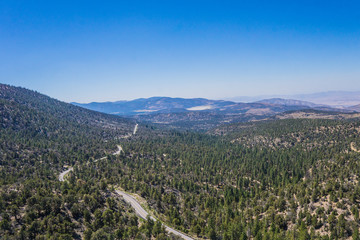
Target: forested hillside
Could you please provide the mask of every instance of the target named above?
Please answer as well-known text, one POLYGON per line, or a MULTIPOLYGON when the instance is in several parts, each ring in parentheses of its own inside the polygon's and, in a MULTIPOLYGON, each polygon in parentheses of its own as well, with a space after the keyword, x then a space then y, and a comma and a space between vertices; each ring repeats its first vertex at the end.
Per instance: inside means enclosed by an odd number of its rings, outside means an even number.
POLYGON ((159 221, 140 221, 131 207, 115 194, 115 189, 122 189, 133 194, 137 194, 146 208, 158 219, 196 239, 230 240, 247 239, 359 239, 360 176, 360 122, 358 118, 342 119, 281 119, 223 125, 204 133, 158 129, 140 122, 138 134, 132 135, 135 122, 86 110, 60 102, 29 90, 1 85, 0 109, 1 113, 0 212, 0 235, 6 239, 176 239, 165 232, 159 221), (58 182, 58 177, 65 165, 75 168, 66 177, 66 181, 58 182), (118 144, 122 146, 122 151, 113 156, 118 144))
POLYGON ((16 182, 20 178, 25 178, 36 173, 35 169, 40 165, 45 165, 50 168, 58 169, 65 164, 71 165, 80 161, 86 161, 91 157, 101 156, 107 151, 114 149, 116 137, 124 135, 131 131, 134 125, 133 121, 124 119, 110 115, 103 114, 76 107, 56 100, 32 91, 21 88, 16 88, 5 85, 0 85, 0 112, 1 116, 0 123, 0 144, 2 165, 0 182, 3 184, 16 182))
POLYGON ((360 156, 356 147, 360 147, 360 122, 356 120, 347 121, 306 119, 294 119, 230 125, 211 131, 215 133, 221 132, 222 136, 190 133, 174 133, 169 136, 143 141, 129 142, 124 145, 130 155, 126 158, 114 160, 103 167, 103 174, 113 176, 112 182, 120 182, 121 186, 129 191, 136 192, 145 198, 159 217, 184 231, 189 231, 202 238, 223 239, 358 239, 360 186, 358 181, 360 156), (116 177, 116 171, 121 173, 116 177))
POLYGON ((101 176, 83 175, 75 181, 58 182, 58 175, 64 166, 81 165, 112 153, 120 139, 132 132, 135 124, 133 121, 84 109, 52 99, 46 96, 30 90, 4 85, 0 85, 0 223, 0 239, 114 239, 133 239, 137 237, 158 236, 160 240, 167 238, 161 226, 150 222, 141 223, 130 207, 126 204, 107 187, 105 178, 101 176))

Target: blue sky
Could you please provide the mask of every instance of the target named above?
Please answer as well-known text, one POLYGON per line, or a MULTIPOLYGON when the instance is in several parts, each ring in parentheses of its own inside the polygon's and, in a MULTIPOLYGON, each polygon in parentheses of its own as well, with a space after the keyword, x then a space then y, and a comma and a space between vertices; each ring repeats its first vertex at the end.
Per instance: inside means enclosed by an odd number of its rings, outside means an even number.
POLYGON ((307 93, 332 90, 360 90, 360 1, 209 1, 167 1, 30 1, 0 1, 0 82, 30 88, 67 102, 109 101, 154 96, 224 98, 240 96, 307 93))

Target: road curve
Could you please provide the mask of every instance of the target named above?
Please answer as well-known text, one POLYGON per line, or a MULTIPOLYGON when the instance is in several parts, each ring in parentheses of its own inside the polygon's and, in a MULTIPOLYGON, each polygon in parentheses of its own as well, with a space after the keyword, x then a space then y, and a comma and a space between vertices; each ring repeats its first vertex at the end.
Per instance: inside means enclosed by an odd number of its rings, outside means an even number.
MULTIPOLYGON (((64 180, 65 175, 71 171, 73 171, 73 169, 71 166, 70 168, 64 171, 59 174, 59 181, 63 182, 64 180)), ((118 149, 117 151, 112 154, 114 155, 119 155, 123 150, 121 146, 122 145, 117 145, 118 149)), ((98 161, 106 159, 106 157, 104 157, 94 160, 94 162, 98 162, 98 161)))
POLYGON ((71 166, 70 168, 64 171, 59 174, 59 181, 63 182, 64 180, 65 175, 71 171, 73 171, 73 169, 71 166))
POLYGON ((121 145, 117 145, 118 149, 117 151, 112 154, 114 155, 118 155, 122 152, 120 151, 124 151, 123 150, 121 145))
MULTIPOLYGON (((118 194, 123 197, 125 201, 129 203, 134 209, 137 215, 143 219, 146 220, 148 216, 153 220, 156 221, 156 219, 151 216, 139 203, 134 197, 124 192, 119 190, 115 190, 117 194, 118 194)), ((194 240, 194 239, 172 228, 164 224, 163 224, 166 230, 167 231, 181 237, 186 240, 194 240)))
MULTIPOLYGON (((134 209, 138 216, 145 220, 146 220, 148 215, 149 215, 147 211, 139 204, 135 198, 128 194, 124 192, 119 190, 115 190, 116 193, 124 198, 125 201, 131 205, 134 209)), ((151 216, 149 217, 154 220, 156 220, 151 216)))

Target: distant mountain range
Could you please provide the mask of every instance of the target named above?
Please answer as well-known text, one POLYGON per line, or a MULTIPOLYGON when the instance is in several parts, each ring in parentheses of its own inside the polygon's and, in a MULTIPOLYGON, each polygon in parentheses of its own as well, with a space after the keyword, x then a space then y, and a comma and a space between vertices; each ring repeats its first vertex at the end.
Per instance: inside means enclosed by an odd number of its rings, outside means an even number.
POLYGON ((330 92, 325 92, 309 94, 295 95, 292 97, 295 99, 303 100, 304 101, 309 101, 318 104, 324 104, 329 105, 335 107, 348 107, 359 104, 360 102, 360 92, 358 91, 351 92, 349 91, 328 91, 330 92))
POLYGON ((360 112, 360 104, 354 106, 352 106, 347 109, 353 110, 357 112, 360 112))
POLYGON ((104 102, 94 102, 85 104, 77 103, 72 103, 72 104, 93 110, 116 115, 129 116, 155 114, 192 112, 197 111, 223 113, 246 114, 260 115, 267 114, 274 114, 290 110, 311 109, 316 109, 324 111, 352 111, 353 109, 336 108, 322 104, 316 104, 311 102, 291 99, 272 98, 250 103, 240 103, 231 101, 217 100, 212 100, 201 98, 186 99, 184 98, 156 97, 146 98, 142 98, 130 101, 104 102))
POLYGON ((181 98, 159 97, 153 97, 145 99, 143 98, 130 101, 106 102, 101 103, 95 102, 86 104, 74 103, 72 104, 97 111, 134 118, 139 121, 161 124, 170 126, 174 128, 182 128, 203 130, 211 128, 221 124, 236 122, 242 122, 266 119, 275 115, 291 111, 310 110, 325 112, 329 112, 346 113, 353 112, 360 109, 355 107, 351 108, 336 108, 321 104, 317 104, 305 101, 289 99, 273 98, 250 103, 239 103, 231 101, 217 100, 212 100, 201 98, 187 99, 181 98))
POLYGON ((300 106, 312 108, 318 108, 322 107, 326 108, 330 107, 325 105, 319 104, 317 104, 310 102, 298 100, 288 99, 276 98, 272 98, 270 99, 266 99, 258 101, 258 103, 269 104, 279 105, 288 106, 300 106))
POLYGON ((263 99, 275 98, 290 99, 294 99, 298 100, 305 101, 317 104, 326 105, 339 108, 344 108, 360 104, 360 91, 329 91, 327 92, 323 92, 308 94, 286 95, 267 95, 248 97, 250 96, 228 98, 227 100, 231 101, 240 102, 252 102, 259 101, 263 99))
POLYGON ((146 99, 142 98, 130 101, 104 102, 94 102, 86 104, 72 103, 72 104, 96 111, 118 115, 133 115, 155 113, 163 113, 182 112, 186 111, 207 110, 211 110, 225 108, 230 106, 236 104, 236 103, 230 101, 214 100, 210 100, 202 98, 187 99, 181 98, 159 97, 152 97, 146 99))

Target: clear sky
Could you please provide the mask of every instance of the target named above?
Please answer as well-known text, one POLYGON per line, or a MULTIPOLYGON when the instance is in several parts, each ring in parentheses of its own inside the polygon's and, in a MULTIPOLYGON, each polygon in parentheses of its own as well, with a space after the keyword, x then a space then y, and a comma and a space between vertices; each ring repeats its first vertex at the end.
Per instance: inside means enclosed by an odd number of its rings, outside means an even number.
POLYGON ((350 0, 302 1, 210 1, 183 0, 145 1, 128 0, 108 1, 87 0, 35 1, 0 0, 0 82, 32 89, 68 102, 110 101, 155 96, 223 98, 272 94, 294 94, 333 90, 360 90, 360 2, 350 0))

